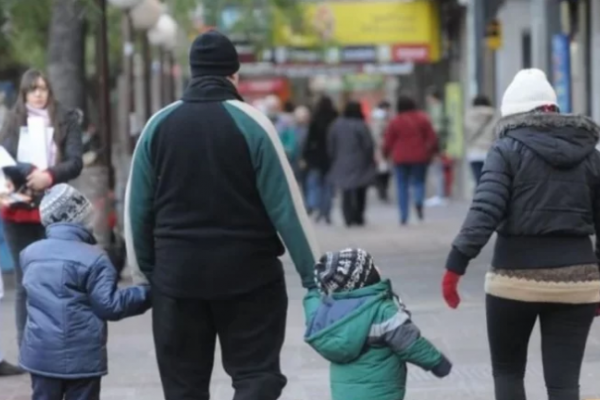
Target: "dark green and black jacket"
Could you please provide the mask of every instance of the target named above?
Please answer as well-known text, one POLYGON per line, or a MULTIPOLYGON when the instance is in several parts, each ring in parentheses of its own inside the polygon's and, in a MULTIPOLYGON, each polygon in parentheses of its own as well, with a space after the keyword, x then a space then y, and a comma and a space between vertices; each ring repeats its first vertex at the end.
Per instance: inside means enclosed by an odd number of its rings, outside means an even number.
POLYGON ((279 257, 284 253, 283 240, 306 288, 313 288, 313 265, 319 252, 295 179, 276 131, 268 118, 241 100, 234 87, 226 78, 206 77, 192 80, 181 101, 171 104, 154 115, 143 130, 134 154, 126 195, 125 225, 129 262, 138 277, 150 279, 156 288, 167 294, 179 297, 214 297, 227 296, 247 292, 284 276, 279 257))

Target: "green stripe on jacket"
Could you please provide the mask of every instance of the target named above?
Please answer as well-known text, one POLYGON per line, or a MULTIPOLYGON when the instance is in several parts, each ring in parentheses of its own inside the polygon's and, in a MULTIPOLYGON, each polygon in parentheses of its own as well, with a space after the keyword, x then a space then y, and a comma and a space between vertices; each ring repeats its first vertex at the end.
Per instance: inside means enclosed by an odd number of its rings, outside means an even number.
POLYGON ((280 140, 272 123, 260 112, 247 104, 237 101, 229 101, 223 104, 248 143, 250 154, 256 173, 257 187, 266 210, 272 223, 284 242, 305 288, 314 288, 314 266, 316 259, 320 256, 314 232, 305 209, 300 191, 280 140))
POLYGON ((132 158, 131 169, 126 191, 124 219, 125 223, 125 238, 128 256, 128 262, 132 269, 132 273, 136 282, 148 280, 153 270, 155 257, 154 248, 154 192, 157 179, 151 154, 151 146, 156 131, 161 122, 172 112, 178 108, 183 102, 178 101, 164 108, 153 115, 144 128, 139 138, 132 158))

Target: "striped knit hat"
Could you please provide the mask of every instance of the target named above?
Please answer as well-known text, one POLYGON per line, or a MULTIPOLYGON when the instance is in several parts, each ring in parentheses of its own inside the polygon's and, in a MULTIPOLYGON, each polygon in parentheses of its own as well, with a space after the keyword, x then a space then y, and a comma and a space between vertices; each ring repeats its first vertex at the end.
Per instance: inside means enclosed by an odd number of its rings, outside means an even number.
POLYGON ((67 184, 57 184, 47 191, 40 204, 40 213, 42 225, 47 226, 56 223, 70 223, 81 224, 87 228, 91 227, 93 219, 93 206, 87 198, 75 188, 67 184))
POLYGON ((349 291, 371 285, 380 281, 380 277, 370 254, 364 250, 360 249, 347 249, 337 252, 329 252, 325 254, 315 266, 315 279, 317 286, 322 293, 328 295, 337 292, 349 291))

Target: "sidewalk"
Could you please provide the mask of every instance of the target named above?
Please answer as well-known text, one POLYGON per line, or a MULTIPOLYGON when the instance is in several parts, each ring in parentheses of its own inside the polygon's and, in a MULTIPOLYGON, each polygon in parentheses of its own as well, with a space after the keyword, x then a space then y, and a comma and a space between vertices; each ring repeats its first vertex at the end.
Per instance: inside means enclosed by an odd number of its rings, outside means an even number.
MULTIPOLYGON (((317 233, 323 251, 358 245, 370 251, 385 275, 391 279, 396 290, 406 303, 422 333, 450 357, 455 365, 452 375, 443 381, 415 367, 410 367, 407 400, 493 400, 493 390, 485 326, 483 277, 490 259, 489 246, 471 267, 459 286, 463 302, 458 310, 448 310, 441 297, 440 284, 444 264, 452 239, 459 229, 467 207, 464 203, 452 204, 447 207, 427 209, 426 223, 400 227, 394 205, 382 206, 373 200, 368 215, 368 225, 364 228, 347 229, 341 226, 341 217, 337 210, 334 216, 335 226, 317 225, 317 233)), ((103 382, 103 400, 159 400, 163 398, 153 350, 150 314, 109 325, 109 375, 103 382)), ((293 267, 286 262, 286 271, 290 302, 286 341, 282 356, 282 368, 290 381, 281 400, 329 400, 328 365, 303 342, 304 320, 301 302, 305 292, 301 287, 293 267)), ((582 374, 582 399, 600 398, 600 318, 593 327, 582 374)), ((532 336, 527 377, 528 398, 535 400, 546 399, 541 368, 539 333, 532 336)), ((9 289, 2 310, 1 342, 10 361, 16 357, 13 304, 14 291, 9 289)), ((25 400, 30 398, 29 382, 27 377, 12 379, 0 379, 0 400, 25 400)), ((212 400, 230 400, 232 395, 231 383, 221 366, 217 355, 211 396, 212 400)))

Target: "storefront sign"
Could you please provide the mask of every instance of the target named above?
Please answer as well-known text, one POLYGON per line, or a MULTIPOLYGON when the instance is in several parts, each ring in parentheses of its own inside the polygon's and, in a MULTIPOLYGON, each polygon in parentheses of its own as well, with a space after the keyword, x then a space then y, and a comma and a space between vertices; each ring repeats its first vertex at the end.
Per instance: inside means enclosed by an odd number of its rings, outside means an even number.
POLYGON ((569 36, 564 34, 555 34, 552 39, 552 57, 553 79, 554 87, 557 95, 558 105, 562 113, 571 113, 571 76, 570 43, 569 36))
POLYGON ((440 54, 440 30, 439 15, 436 2, 416 0, 411 2, 377 0, 369 1, 346 1, 342 0, 304 4, 306 19, 310 26, 309 32, 296 32, 281 16, 275 18, 275 41, 278 46, 305 47, 313 48, 328 44, 344 47, 353 46, 377 46, 381 45, 398 46, 420 46, 428 49, 427 61, 432 62, 439 60, 440 54))
POLYGON ((353 46, 351 47, 347 47, 342 49, 341 54, 341 63, 373 63, 378 61, 378 55, 377 48, 373 46, 353 46))
POLYGON ((459 159, 463 156, 464 150, 464 139, 463 116, 464 111, 463 106, 463 96, 461 84, 460 82, 450 82, 446 84, 445 91, 445 114, 448 121, 448 132, 447 153, 450 158, 455 159, 459 159))
POLYGON ((395 45, 392 49, 392 53, 393 61, 400 62, 425 62, 430 60, 430 54, 429 47, 424 45, 395 45))

